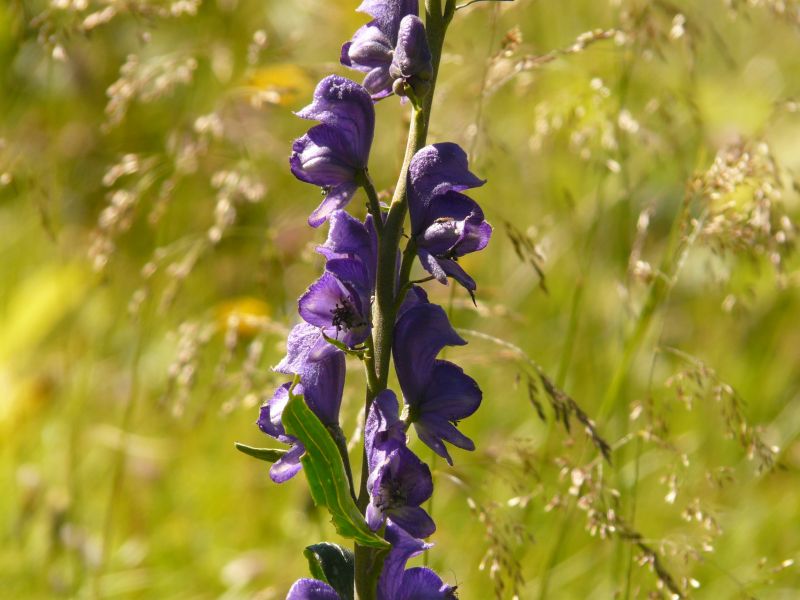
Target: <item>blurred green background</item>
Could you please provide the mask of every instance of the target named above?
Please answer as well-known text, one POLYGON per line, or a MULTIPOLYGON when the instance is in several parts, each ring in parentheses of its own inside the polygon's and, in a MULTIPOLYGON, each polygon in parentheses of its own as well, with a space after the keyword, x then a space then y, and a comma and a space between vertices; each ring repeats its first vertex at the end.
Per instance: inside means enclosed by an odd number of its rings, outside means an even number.
MULTIPOLYGON (((469 150, 472 169, 489 183, 474 193, 496 230, 489 249, 463 262, 479 283, 477 308, 459 288, 427 285, 471 344, 447 352, 481 382, 484 405, 460 427, 478 443, 476 453, 456 452, 454 469, 435 461, 434 548, 426 559, 465 599, 669 598, 676 591, 690 598, 800 598, 800 277, 793 249, 800 206, 800 9, 796 1, 518 0, 512 3, 481 2, 459 11, 447 37, 429 141, 456 141, 469 150), (598 436, 612 446, 611 464, 602 459, 598 436)), ((269 482, 266 466, 233 450, 233 441, 269 445, 254 425, 259 406, 280 381, 270 369, 282 355, 298 297, 323 266, 313 249, 326 235, 304 224, 320 195, 288 173, 289 144, 308 126, 290 113, 307 104, 316 81, 331 71, 358 78, 338 65, 339 47, 365 19, 354 1, 295 0, 6 0, 0 4, 0 569, 1 598, 283 598, 292 581, 306 574, 303 547, 335 536, 326 515, 313 507, 302 476, 280 487, 269 482)), ((378 186, 389 193, 402 157, 409 110, 391 98, 377 105, 378 125, 370 168, 378 186)), ((354 432, 363 391, 359 366, 353 363, 342 408, 345 431, 354 432)))

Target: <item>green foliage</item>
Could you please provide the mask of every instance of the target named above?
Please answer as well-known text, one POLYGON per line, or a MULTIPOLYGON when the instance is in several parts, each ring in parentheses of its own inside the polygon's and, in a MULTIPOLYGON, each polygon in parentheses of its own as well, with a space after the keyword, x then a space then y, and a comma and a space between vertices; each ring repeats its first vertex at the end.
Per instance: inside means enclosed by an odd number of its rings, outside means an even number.
POLYGON ((302 442, 305 448, 305 453, 301 460, 312 497, 317 505, 326 507, 330 513, 332 522, 340 535, 356 541, 361 545, 379 549, 387 549, 390 544, 370 530, 352 497, 343 461, 336 444, 328 431, 318 418, 308 407, 301 396, 291 394, 283 413, 282 420, 288 434, 294 436, 302 442))
POLYGON ((326 542, 322 542, 306 547, 303 553, 308 561, 310 572, 313 578, 329 583, 337 592, 343 600, 353 600, 354 594, 354 556, 351 551, 338 545, 326 542))
POLYGON ((276 462, 282 458, 286 454, 286 450, 267 448, 258 448, 235 442, 235 448, 245 454, 260 460, 272 463, 276 462))

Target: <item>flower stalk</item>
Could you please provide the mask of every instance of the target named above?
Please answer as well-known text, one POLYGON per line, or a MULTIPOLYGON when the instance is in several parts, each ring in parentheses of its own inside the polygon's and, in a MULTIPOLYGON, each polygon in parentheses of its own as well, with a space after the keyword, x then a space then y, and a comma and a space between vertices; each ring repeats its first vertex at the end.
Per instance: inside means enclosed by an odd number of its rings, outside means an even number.
POLYGON ((290 166, 297 179, 323 188, 326 197, 308 219, 312 228, 328 224, 328 240, 316 249, 326 258, 325 271, 298 300, 298 312, 304 322, 293 328, 287 343, 287 355, 274 370, 294 377, 293 382, 282 385, 262 408, 258 424, 263 432, 289 446, 288 450, 255 453, 258 457, 276 458, 269 475, 278 484, 305 470, 315 503, 327 506, 339 533, 354 540, 354 553, 340 548, 331 569, 353 575, 328 579, 323 564, 312 579, 299 579, 291 589, 286 600, 409 600, 420 597, 445 600, 455 599, 455 589, 426 567, 404 568, 408 559, 432 547, 425 541, 437 528, 426 509, 434 488, 430 468, 406 446, 411 430, 438 455, 453 463, 445 442, 465 450, 474 450, 474 443, 457 429, 458 422, 476 411, 483 397, 477 383, 456 364, 435 358, 445 347, 466 344, 453 329, 443 308, 431 303, 419 284, 434 280, 446 285, 450 277, 474 296, 476 284, 457 262, 462 255, 484 249, 493 231, 476 202, 459 192, 485 183, 469 171, 466 153, 454 143, 426 145, 434 93, 446 31, 456 10, 455 0, 427 0, 424 25, 418 17, 418 0, 365 0, 358 9, 374 17, 342 46, 341 63, 366 74, 362 85, 332 74, 318 84, 311 104, 297 113, 300 117, 320 122, 294 143, 290 166), (411 116, 404 157, 391 202, 382 208, 367 166, 376 121, 374 103, 393 94, 409 101, 411 116), (357 491, 339 418, 346 356, 357 356, 364 364, 366 386, 361 475, 357 491), (360 187, 366 195, 368 216, 362 223, 344 210, 360 187), (387 387, 393 359, 407 417, 401 420, 398 396, 387 387), (412 281, 411 274, 416 257, 430 276, 412 281))

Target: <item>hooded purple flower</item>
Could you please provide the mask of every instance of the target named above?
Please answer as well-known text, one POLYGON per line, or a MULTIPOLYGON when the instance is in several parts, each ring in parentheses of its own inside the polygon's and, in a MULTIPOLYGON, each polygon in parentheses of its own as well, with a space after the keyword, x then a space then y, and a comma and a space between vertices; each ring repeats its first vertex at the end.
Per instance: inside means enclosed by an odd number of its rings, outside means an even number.
POLYGON ((331 74, 316 86, 312 103, 297 113, 303 119, 318 120, 321 124, 313 127, 303 136, 294 141, 290 163, 292 172, 298 179, 321 187, 326 193, 325 199, 309 218, 309 224, 315 228, 327 220, 331 212, 345 206, 350 200, 359 186, 359 180, 366 169, 374 132, 375 115, 372 100, 364 88, 351 80, 331 74))
POLYGON ((298 302, 300 316, 308 323, 320 328, 325 335, 342 342, 351 348, 361 343, 368 337, 370 328, 370 302, 372 282, 368 268, 360 259, 350 258, 335 258, 327 261, 325 273, 302 295, 298 302))
POLYGON ((346 369, 344 354, 323 339, 318 328, 306 323, 298 323, 290 332, 287 342, 287 353, 274 369, 278 373, 300 376, 300 382, 305 389, 305 401, 325 425, 333 425, 338 423, 339 413, 346 369))
POLYGON ((474 450, 474 443, 456 429, 456 423, 474 413, 480 405, 482 394, 476 382, 459 367, 451 362, 435 359, 444 346, 461 345, 467 344, 452 328, 443 309, 435 304, 419 303, 405 311, 395 325, 393 348, 397 376, 406 402, 409 406, 409 418, 421 440, 452 465, 452 460, 443 442, 446 441, 462 449, 474 450))
MULTIPOLYGON (((321 337, 318 329, 303 323, 292 328, 287 343, 287 354, 274 370, 281 373, 300 376, 300 382, 292 393, 302 396, 309 407, 326 426, 338 425, 346 370, 344 354, 326 343, 324 344, 331 349, 315 359, 314 351, 321 337)), ((300 459, 304 452, 304 447, 295 437, 286 434, 281 420, 283 411, 289 399, 290 383, 285 383, 278 388, 271 399, 262 406, 257 424, 261 431, 283 443, 291 446, 288 452, 270 468, 270 478, 277 483, 282 483, 293 477, 301 468, 300 459)))
POLYGON ((399 419, 397 398, 391 390, 384 390, 376 398, 372 405, 366 424, 365 435, 368 463, 370 474, 367 485, 370 493, 370 501, 366 513, 367 522, 373 530, 378 530, 387 518, 413 536, 420 538, 429 537, 435 530, 435 524, 427 513, 420 505, 430 498, 433 488, 430 470, 417 456, 406 447, 406 439, 403 424, 399 419))
POLYGON ((390 523, 386 528, 385 539, 392 544, 392 548, 385 560, 383 570, 378 583, 378 600, 453 600, 457 598, 455 592, 456 588, 443 583, 437 574, 428 568, 420 567, 405 570, 406 563, 411 558, 430 548, 432 545, 412 537, 402 529, 390 523))
POLYGON ((392 92, 393 81, 400 78, 409 80, 416 75, 421 81, 430 79, 432 71, 429 49, 423 23, 418 19, 418 0, 365 0, 357 9, 372 16, 373 20, 358 29, 351 40, 342 46, 341 64, 366 73, 363 84, 374 100, 384 98, 392 92), (412 16, 417 22, 408 21, 412 16))
POLYGON ((412 231, 422 266, 443 284, 450 275, 472 294, 476 288, 475 282, 456 261, 460 256, 486 248, 493 229, 485 220, 483 212, 476 202, 458 191, 483 185, 484 181, 469 172, 466 153, 456 144, 442 143, 427 146, 418 151, 412 159, 409 169, 408 182, 409 186, 408 199, 412 231))

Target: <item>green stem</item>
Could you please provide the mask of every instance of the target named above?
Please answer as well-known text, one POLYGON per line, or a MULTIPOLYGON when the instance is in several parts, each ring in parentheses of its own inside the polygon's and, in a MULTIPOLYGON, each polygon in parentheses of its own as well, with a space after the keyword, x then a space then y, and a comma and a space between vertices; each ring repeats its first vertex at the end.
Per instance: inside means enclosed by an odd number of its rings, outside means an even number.
POLYGON ((373 182, 366 168, 357 178, 357 183, 362 186, 368 198, 368 210, 373 219, 377 231, 380 236, 383 228, 383 222, 379 199, 373 182))
MULTIPOLYGON (((391 361, 392 336, 397 309, 397 268, 396 259, 407 211, 407 174, 412 157, 426 142, 433 97, 446 30, 455 12, 455 0, 445 0, 444 11, 441 0, 426 0, 426 30, 432 58, 433 73, 430 90, 420 108, 412 107, 412 116, 404 158, 388 213, 380 231, 375 296, 372 318, 373 327, 372 350, 369 362, 365 362, 373 371, 372 375, 368 374, 365 417, 368 413, 374 398, 387 387, 391 361)), ((356 594, 359 600, 375 600, 377 583, 382 567, 382 558, 375 550, 355 544, 355 582, 356 594)), ((366 450, 362 454, 362 475, 357 502, 359 509, 364 512, 368 503, 366 450)), ((408 251, 408 245, 406 249, 411 258, 404 260, 405 282, 410 272, 414 252, 408 251)), ((371 184, 364 187, 369 197, 371 184)), ((370 197, 371 212, 375 209, 370 197)))

